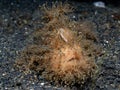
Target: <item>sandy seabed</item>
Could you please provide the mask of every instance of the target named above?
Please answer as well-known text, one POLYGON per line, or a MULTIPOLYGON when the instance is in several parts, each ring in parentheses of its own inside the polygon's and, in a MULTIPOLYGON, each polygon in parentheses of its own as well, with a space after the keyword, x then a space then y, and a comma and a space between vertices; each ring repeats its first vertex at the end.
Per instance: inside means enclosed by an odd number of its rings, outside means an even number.
MULTIPOLYGON (((0 2, 0 15, 1 13, 0 20, 0 74, 0 89, 4 90, 7 89, 13 90, 16 89, 22 90, 25 89, 31 89, 35 90, 37 89, 41 90, 46 89, 54 90, 52 89, 59 90, 64 90, 65 88, 66 87, 61 87, 53 86, 51 82, 47 81, 40 76, 39 73, 44 71, 40 69, 44 67, 37 68, 42 71, 38 72, 31 71, 27 74, 21 70, 16 69, 14 65, 15 59, 16 61, 16 56, 20 55, 19 53, 25 49, 31 44, 31 45, 41 43, 41 40, 38 42, 35 41, 39 38, 31 35, 36 31, 39 32, 39 29, 42 28, 44 23, 41 23, 41 13, 38 9, 40 2, 36 2, 32 3, 28 2, 11 2, 11 4, 7 4, 9 3, 5 2, 0 2), (22 6, 18 4, 23 4, 23 6, 22 6), (33 42, 33 37, 35 38, 33 42)), ((76 20, 80 19, 80 21, 91 22, 93 27, 91 27, 85 23, 85 26, 87 26, 93 30, 94 33, 91 33, 92 32, 85 33, 84 28, 86 29, 87 27, 80 27, 84 29, 83 30, 82 32, 86 35, 88 40, 92 40, 97 43, 97 44, 103 48, 102 55, 100 54, 102 53, 98 52, 96 53, 101 55, 97 58, 95 60, 96 64, 101 66, 100 72, 98 76, 97 75, 97 80, 95 81, 94 90, 102 90, 100 89, 107 90, 119 90, 120 86, 120 69, 119 67, 120 63, 119 59, 120 59, 119 55, 120 37, 119 38, 120 32, 120 28, 119 7, 107 6, 110 7, 105 9, 103 8, 97 8, 90 4, 86 3, 71 2, 73 7, 76 6, 76 8, 74 12, 67 15, 71 18, 71 19, 76 21, 76 20), (94 34, 97 35, 98 36, 94 36, 94 34)), ((73 48, 74 44, 72 47, 68 45, 64 44, 63 48, 59 49, 59 45, 57 46, 52 45, 57 48, 58 51, 52 52, 52 54, 54 54, 52 58, 56 58, 61 56, 55 56, 59 54, 59 50, 61 50, 63 56, 61 57, 68 57, 65 59, 73 63, 76 63, 75 59, 78 60, 81 58, 80 55, 77 55, 76 48, 73 48), (66 56, 69 55, 64 53, 69 53, 70 56, 66 56), (72 50, 73 52, 70 53, 68 52, 72 50)), ((65 29, 62 27, 64 29, 59 32, 59 37, 57 37, 52 41, 60 39, 60 43, 65 43, 67 39, 68 40, 70 39, 76 40, 76 38, 70 38, 69 35, 67 37, 67 31, 66 33, 62 33, 65 29)), ((91 89, 91 85, 86 85, 85 90, 91 89)), ((76 89, 75 85, 72 89, 74 90, 78 89, 79 90, 79 86, 78 85, 76 89)), ((81 35, 81 33, 74 33, 77 37, 81 35)), ((81 53, 81 49, 77 49, 79 53, 80 51, 81 53)), ((63 66, 61 67, 65 67, 67 65, 62 64, 63 66)), ((75 45, 77 45, 78 45, 79 39, 75 45)), ((85 54, 90 56, 92 56, 88 53, 85 54)), ((82 40, 83 44, 86 41, 82 40)), ((34 65, 32 69, 36 68, 34 65)), ((47 49, 45 48, 44 47, 43 51, 47 49)), ((78 46, 76 47, 78 48, 82 48, 78 46)), ((93 48, 91 45, 89 48, 93 48)), ((39 63, 35 63, 36 66, 39 63)), ((88 52, 92 52, 90 51, 88 50, 88 52)), ((63 61, 64 63, 64 58, 63 61)))

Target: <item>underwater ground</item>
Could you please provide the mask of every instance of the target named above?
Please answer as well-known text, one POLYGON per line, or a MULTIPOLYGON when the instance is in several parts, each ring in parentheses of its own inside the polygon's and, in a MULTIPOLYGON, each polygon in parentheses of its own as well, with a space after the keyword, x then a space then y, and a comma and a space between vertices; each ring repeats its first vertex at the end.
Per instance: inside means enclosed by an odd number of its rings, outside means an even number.
MULTIPOLYGON (((45 1, 30 0, 29 3, 27 0, 23 1, 18 0, 14 1, 1 0, 0 3, 0 90, 69 90, 69 88, 54 86, 48 81, 46 81, 39 75, 36 72, 32 72, 28 74, 24 73, 16 68, 14 65, 16 58, 19 54, 21 50, 22 50, 28 45, 32 43, 31 36, 34 31, 42 27, 41 21, 41 13, 39 9, 38 9, 45 1)), ((100 65, 101 66, 99 76, 98 74, 97 79, 95 82, 94 89, 92 90, 120 90, 120 7, 116 7, 110 4, 108 4, 105 8, 101 8, 95 7, 92 3, 82 2, 82 3, 75 1, 69 1, 70 4, 74 7, 75 7, 75 12, 69 15, 70 18, 76 20, 80 19, 80 20, 92 22, 94 26, 93 27, 95 28, 98 39, 98 43, 102 48, 102 52, 103 54, 97 58, 96 59, 96 63, 100 65)), ((78 87, 73 86, 72 90, 80 90, 79 87, 78 87)), ((91 86, 87 86, 84 90, 89 90, 91 86)), ((49 3, 51 2, 50 0, 49 3)))

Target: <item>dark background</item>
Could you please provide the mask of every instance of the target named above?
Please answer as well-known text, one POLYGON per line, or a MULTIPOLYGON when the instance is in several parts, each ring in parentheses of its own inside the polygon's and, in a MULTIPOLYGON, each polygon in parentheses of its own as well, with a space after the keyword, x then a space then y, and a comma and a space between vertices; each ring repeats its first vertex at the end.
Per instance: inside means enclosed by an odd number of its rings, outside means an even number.
POLYGON ((107 4, 111 4, 116 6, 120 6, 120 0, 73 0, 73 1, 86 2, 90 2, 101 1, 105 2, 107 4))
MULTIPOLYGON (((29 4, 30 3, 35 3, 37 1, 36 5, 38 2, 43 3, 47 1, 51 2, 52 1, 67 1, 65 0, 0 0, 0 2, 3 2, 5 4, 10 4, 12 2, 19 3, 20 4, 25 3, 29 4)), ((86 2, 90 3, 91 1, 91 3, 97 1, 102 1, 106 3, 104 4, 111 4, 115 6, 120 6, 120 0, 66 0, 69 1, 75 1, 82 2, 86 2)))

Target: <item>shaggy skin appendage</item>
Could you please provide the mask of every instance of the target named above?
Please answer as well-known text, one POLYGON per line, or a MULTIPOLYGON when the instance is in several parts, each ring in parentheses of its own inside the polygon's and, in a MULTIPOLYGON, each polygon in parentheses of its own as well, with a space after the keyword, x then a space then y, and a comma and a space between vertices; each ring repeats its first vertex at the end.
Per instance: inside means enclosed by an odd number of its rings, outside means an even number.
POLYGON ((26 70, 33 70, 39 72, 46 80, 54 82, 56 84, 72 86, 71 85, 79 84, 81 85, 85 83, 89 78, 93 78, 95 74, 97 66, 95 62, 95 55, 97 52, 96 47, 97 47, 93 41, 97 40, 96 36, 92 32, 88 25, 86 28, 86 25, 90 23, 86 22, 82 23, 78 21, 71 21, 67 15, 65 14, 68 13, 68 14, 73 11, 73 8, 67 3, 64 4, 60 2, 59 4, 55 3, 54 3, 52 7, 49 7, 45 5, 42 6, 41 12, 42 12, 44 17, 42 17, 44 25, 44 27, 35 31, 33 34, 33 45, 30 45, 24 49, 21 53, 21 54, 16 63, 21 68, 26 68, 26 70), (91 33, 93 34, 92 37, 91 35, 90 37, 91 33))

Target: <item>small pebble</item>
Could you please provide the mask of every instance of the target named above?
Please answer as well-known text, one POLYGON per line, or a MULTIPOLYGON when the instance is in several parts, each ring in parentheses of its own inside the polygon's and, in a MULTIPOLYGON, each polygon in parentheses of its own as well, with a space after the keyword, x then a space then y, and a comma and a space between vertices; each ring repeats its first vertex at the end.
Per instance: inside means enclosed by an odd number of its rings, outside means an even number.
POLYGON ((41 83, 41 86, 44 86, 45 84, 46 83, 41 83))
POLYGON ((6 74, 7 73, 3 73, 2 76, 5 76, 6 74))
POLYGON ((73 15, 73 18, 75 18, 77 17, 73 15))
POLYGON ((97 1, 99 2, 95 2, 92 4, 96 7, 103 8, 105 8, 105 3, 101 1, 97 1))

